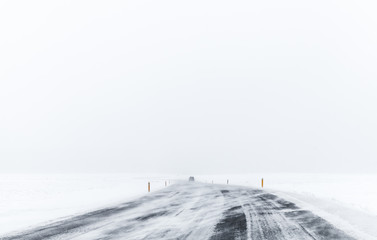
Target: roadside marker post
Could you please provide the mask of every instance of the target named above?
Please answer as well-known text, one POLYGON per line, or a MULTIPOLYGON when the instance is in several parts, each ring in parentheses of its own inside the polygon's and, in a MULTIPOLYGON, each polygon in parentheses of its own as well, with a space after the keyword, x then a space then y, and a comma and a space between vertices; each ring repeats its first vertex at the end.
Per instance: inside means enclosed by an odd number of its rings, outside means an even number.
POLYGON ((148 192, 150 192, 150 182, 148 182, 148 192))
POLYGON ((229 180, 227 180, 227 184, 229 184, 229 180))
POLYGON ((263 189, 264 182, 263 177, 261 180, 261 186, 263 189))
POLYGON ((165 188, 167 185, 167 181, 165 181, 165 188))

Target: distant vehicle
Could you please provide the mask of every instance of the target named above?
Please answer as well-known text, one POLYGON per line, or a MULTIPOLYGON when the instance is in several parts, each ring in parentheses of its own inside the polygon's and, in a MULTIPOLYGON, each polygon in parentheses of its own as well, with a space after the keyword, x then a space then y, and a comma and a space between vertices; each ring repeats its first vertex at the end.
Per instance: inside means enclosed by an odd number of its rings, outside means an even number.
POLYGON ((192 176, 190 176, 189 179, 190 182, 194 182, 195 180, 196 179, 192 176))

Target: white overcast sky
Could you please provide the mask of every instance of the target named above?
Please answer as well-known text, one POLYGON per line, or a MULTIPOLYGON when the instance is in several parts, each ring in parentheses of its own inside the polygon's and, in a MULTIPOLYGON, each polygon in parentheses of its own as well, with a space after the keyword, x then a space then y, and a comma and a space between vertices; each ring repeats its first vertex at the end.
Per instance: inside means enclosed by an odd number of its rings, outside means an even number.
POLYGON ((1 0, 0 5, 0 172, 145 172, 168 173, 235 173, 258 172, 377 172, 377 1, 290 1, 224 1, 220 0, 160 1, 153 0, 115 1, 33 1, 1 0))

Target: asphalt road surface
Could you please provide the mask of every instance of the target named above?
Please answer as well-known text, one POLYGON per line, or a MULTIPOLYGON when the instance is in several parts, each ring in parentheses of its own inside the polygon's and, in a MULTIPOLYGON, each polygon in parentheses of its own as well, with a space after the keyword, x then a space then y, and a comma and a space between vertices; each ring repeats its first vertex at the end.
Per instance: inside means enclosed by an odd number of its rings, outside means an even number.
POLYGON ((338 239, 347 240, 352 238, 323 219, 306 210, 300 209, 296 205, 277 196, 264 191, 245 187, 188 182, 176 184, 126 203, 58 221, 53 223, 1 238, 3 240, 20 239, 24 240, 57 239, 99 239, 103 240, 118 239, 205 239, 213 240, 220 239, 228 240, 235 239, 298 239, 302 240, 309 239, 338 239))

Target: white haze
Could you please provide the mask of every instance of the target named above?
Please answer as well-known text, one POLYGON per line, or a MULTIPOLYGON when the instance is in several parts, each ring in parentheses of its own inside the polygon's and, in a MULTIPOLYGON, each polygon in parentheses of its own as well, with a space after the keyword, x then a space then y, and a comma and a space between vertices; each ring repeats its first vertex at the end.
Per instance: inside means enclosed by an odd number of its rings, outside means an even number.
POLYGON ((193 173, 298 172, 377 172, 377 145, 377 3, 373 1, 220 1, 216 0, 164 1, 0 1, 0 172, 134 172, 193 173))

